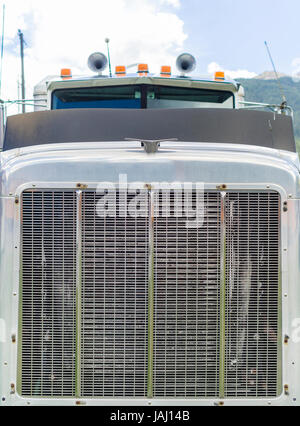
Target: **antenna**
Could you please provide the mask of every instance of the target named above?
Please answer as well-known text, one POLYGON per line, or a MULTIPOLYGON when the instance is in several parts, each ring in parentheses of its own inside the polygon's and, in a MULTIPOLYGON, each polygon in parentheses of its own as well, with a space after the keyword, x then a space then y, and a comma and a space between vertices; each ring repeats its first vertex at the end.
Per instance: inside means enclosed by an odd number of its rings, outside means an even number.
POLYGON ((23 115, 26 111, 25 100, 25 80, 24 61, 24 37, 22 32, 19 28, 18 33, 20 40, 20 48, 21 64, 21 68, 22 94, 22 100, 23 102, 22 107, 22 111, 23 115))
POLYGON ((282 98, 283 101, 281 105, 281 110, 282 110, 286 109, 287 105, 287 100, 285 96, 284 91, 279 78, 274 62, 272 57, 271 52, 268 45, 267 41, 265 41, 265 45, 271 62, 276 78, 282 98))
POLYGON ((111 39, 107 38, 106 37, 105 42, 107 45, 108 56, 109 68, 110 77, 112 77, 112 71, 111 64, 110 51, 109 46, 110 40, 111 39))
POLYGON ((139 63, 135 63, 133 64, 127 65, 126 68, 129 69, 136 67, 140 64, 139 63))
POLYGON ((5 27, 5 4, 3 4, 3 12, 2 29, 2 33, 1 50, 1 58, 0 75, 0 97, 1 99, 2 85, 2 77, 3 65, 4 49, 4 45, 5 27))

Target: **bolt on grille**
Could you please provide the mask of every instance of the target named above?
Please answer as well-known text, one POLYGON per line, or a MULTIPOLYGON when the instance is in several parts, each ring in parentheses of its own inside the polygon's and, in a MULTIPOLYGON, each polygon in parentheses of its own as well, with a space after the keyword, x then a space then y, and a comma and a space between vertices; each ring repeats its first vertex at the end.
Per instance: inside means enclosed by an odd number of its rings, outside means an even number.
MULTIPOLYGON (((175 217, 177 196, 171 195, 169 217, 164 218, 160 216, 154 221, 155 261, 155 271, 154 368, 154 394, 158 397, 218 397, 219 357, 219 312, 220 296, 219 291, 220 269, 220 194, 216 193, 204 194, 205 214, 205 220, 201 227, 191 228, 187 227, 188 216, 175 217)), ((164 197, 161 192, 158 197, 160 207, 164 202, 164 197)), ((195 204, 195 192, 192 198, 195 204)))
POLYGON ((271 193, 248 193, 232 194, 227 195, 226 206, 226 249, 228 253, 226 265, 226 393, 227 397, 261 397, 276 396, 278 389, 278 344, 279 334, 278 311, 279 289, 278 281, 279 273, 279 198, 277 194, 271 193))
POLYGON ((22 394, 28 396, 73 396, 75 391, 75 368, 74 364, 75 342, 75 282, 76 266, 75 262, 76 248, 76 200, 74 192, 52 192, 27 192, 23 194, 22 205, 22 264, 22 394))
MULTIPOLYGON (((83 195, 83 238, 82 245, 83 249, 82 284, 82 313, 81 372, 81 395, 87 397, 142 397, 146 395, 147 379, 147 302, 148 256, 148 226, 147 211, 141 212, 142 218, 121 217, 118 210, 116 217, 99 217, 96 213, 95 207, 104 194, 86 191, 83 195)), ((144 204, 147 209, 147 191, 139 196, 144 198, 144 204)), ((132 201, 133 195, 128 194, 128 204, 132 201)), ((117 205, 120 206, 120 196, 117 192, 117 205)))
MULTIPOLYGON (((279 304, 280 296, 279 263, 280 245, 280 196, 272 192, 234 192, 222 193, 214 191, 204 193, 204 220, 200 227, 187 227, 188 216, 178 217, 175 212, 178 195, 171 191, 168 215, 160 214, 149 219, 149 213, 167 211, 162 193, 149 190, 139 191, 139 213, 135 216, 121 214, 135 202, 135 195, 128 193, 126 203, 121 192, 69 191, 24 191, 22 199, 22 300, 21 372, 20 387, 22 395, 37 397, 80 397, 133 398, 137 397, 180 398, 270 397, 279 395, 281 385, 279 304), (97 206, 110 195, 117 202, 115 217, 100 216, 97 206)), ((194 205, 197 195, 194 190, 191 195, 194 205)))

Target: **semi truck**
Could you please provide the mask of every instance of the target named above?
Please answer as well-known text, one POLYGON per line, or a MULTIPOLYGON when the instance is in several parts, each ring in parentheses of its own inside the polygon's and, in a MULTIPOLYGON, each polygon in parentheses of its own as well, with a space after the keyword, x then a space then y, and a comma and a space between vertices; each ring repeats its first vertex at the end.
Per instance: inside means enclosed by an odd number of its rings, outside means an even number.
POLYGON ((243 87, 220 72, 209 78, 194 77, 195 60, 191 54, 181 54, 177 61, 177 72, 163 65, 159 74, 151 74, 148 64, 137 64, 137 73, 129 73, 125 66, 117 66, 114 75, 106 75, 107 60, 104 54, 96 53, 88 58, 92 75, 76 78, 69 69, 62 69, 60 76, 46 78, 35 88, 35 112, 7 117, 0 161, 0 405, 197 406, 217 405, 238 406, 298 406, 300 399, 300 199, 299 160, 295 145, 292 116, 287 106, 252 104, 245 102, 243 87))

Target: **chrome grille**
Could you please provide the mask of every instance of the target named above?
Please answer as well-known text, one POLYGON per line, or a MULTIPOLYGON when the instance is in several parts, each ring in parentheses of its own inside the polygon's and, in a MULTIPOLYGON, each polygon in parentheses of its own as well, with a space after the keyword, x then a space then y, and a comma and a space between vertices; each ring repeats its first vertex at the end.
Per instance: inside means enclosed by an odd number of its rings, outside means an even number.
POLYGON ((227 247, 226 282, 226 393, 227 397, 265 397, 276 396, 278 392, 278 345, 280 337, 278 318, 279 282, 279 235, 279 214, 280 204, 279 195, 275 193, 233 193, 227 195, 226 204, 226 235, 227 247))
POLYGON ((74 192, 25 192, 22 198, 22 258, 23 263, 22 272, 22 395, 27 396, 73 396, 75 391, 75 267, 76 241, 76 201, 74 192))
MULTIPOLYGON (((95 207, 106 194, 87 192, 83 193, 83 255, 82 278, 82 334, 81 357, 81 395, 87 397, 146 397, 147 379, 147 298, 148 264, 148 195, 145 190, 140 196, 143 200, 145 211, 140 211, 141 217, 136 218, 126 217, 120 217, 119 210, 121 203, 119 193, 110 195, 116 198, 117 214, 115 218, 98 216, 95 207)), ((127 194, 128 205, 132 201, 133 195, 127 194)))
MULTIPOLYGON (((205 208, 205 220, 202 226, 196 229, 187 227, 188 216, 174 217, 176 197, 172 193, 170 207, 170 217, 165 218, 161 217, 156 218, 154 227, 155 253, 155 316, 154 357, 154 396, 159 397, 178 397, 187 398, 214 397, 218 396, 219 382, 219 307, 220 255, 220 193, 207 193, 204 198, 205 208)), ((159 193, 159 206, 164 205, 164 193, 159 193)), ((193 201, 195 204, 195 193, 193 193, 193 201)))
MULTIPOLYGON (((163 215, 165 200, 161 193, 149 190, 139 191, 140 210, 136 218, 118 213, 134 203, 135 195, 127 193, 126 206, 120 192, 38 190, 24 192, 22 199, 22 285, 21 392, 24 396, 121 398, 148 397, 166 398, 271 397, 281 393, 280 372, 281 335, 279 310, 280 196, 272 192, 204 192, 204 222, 201 226, 193 228, 185 226, 190 217, 176 217, 177 194, 171 193, 168 218, 163 215), (100 216, 96 206, 105 198, 109 201, 109 197, 116 199, 116 217, 100 216), (148 216, 150 211, 157 213, 151 221, 148 216)), ((192 197, 194 204, 197 194, 193 190, 192 197)))

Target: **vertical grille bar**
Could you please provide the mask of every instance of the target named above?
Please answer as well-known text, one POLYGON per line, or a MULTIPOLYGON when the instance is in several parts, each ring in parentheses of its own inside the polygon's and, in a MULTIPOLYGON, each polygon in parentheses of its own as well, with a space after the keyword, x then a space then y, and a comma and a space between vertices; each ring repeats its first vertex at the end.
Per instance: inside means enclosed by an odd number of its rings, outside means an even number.
POLYGON ((219 396, 222 400, 225 395, 225 362, 226 340, 226 329, 225 325, 226 311, 226 216, 225 203, 226 193, 222 191, 221 196, 220 233, 220 288, 220 354, 219 359, 220 363, 219 370, 220 381, 219 388, 219 396))
POLYGON ((148 365, 147 388, 147 398, 153 398, 153 383, 154 351, 154 294, 155 290, 154 277, 154 260, 155 256, 154 245, 154 213, 155 209, 154 202, 154 193, 151 189, 148 194, 150 203, 149 204, 149 260, 148 283, 148 365))
POLYGON ((37 191, 24 192, 22 199, 22 369, 22 395, 27 396, 54 397, 73 396, 75 389, 75 366, 74 362, 75 348, 75 279, 76 263, 75 257, 76 248, 75 233, 76 219, 76 200, 73 192, 37 191))
POLYGON ((81 397, 81 345, 82 333, 81 329, 82 321, 82 258, 82 207, 83 195, 82 191, 77 191, 76 194, 76 256, 76 360, 75 358, 76 366, 76 392, 75 390, 76 397, 81 397))

